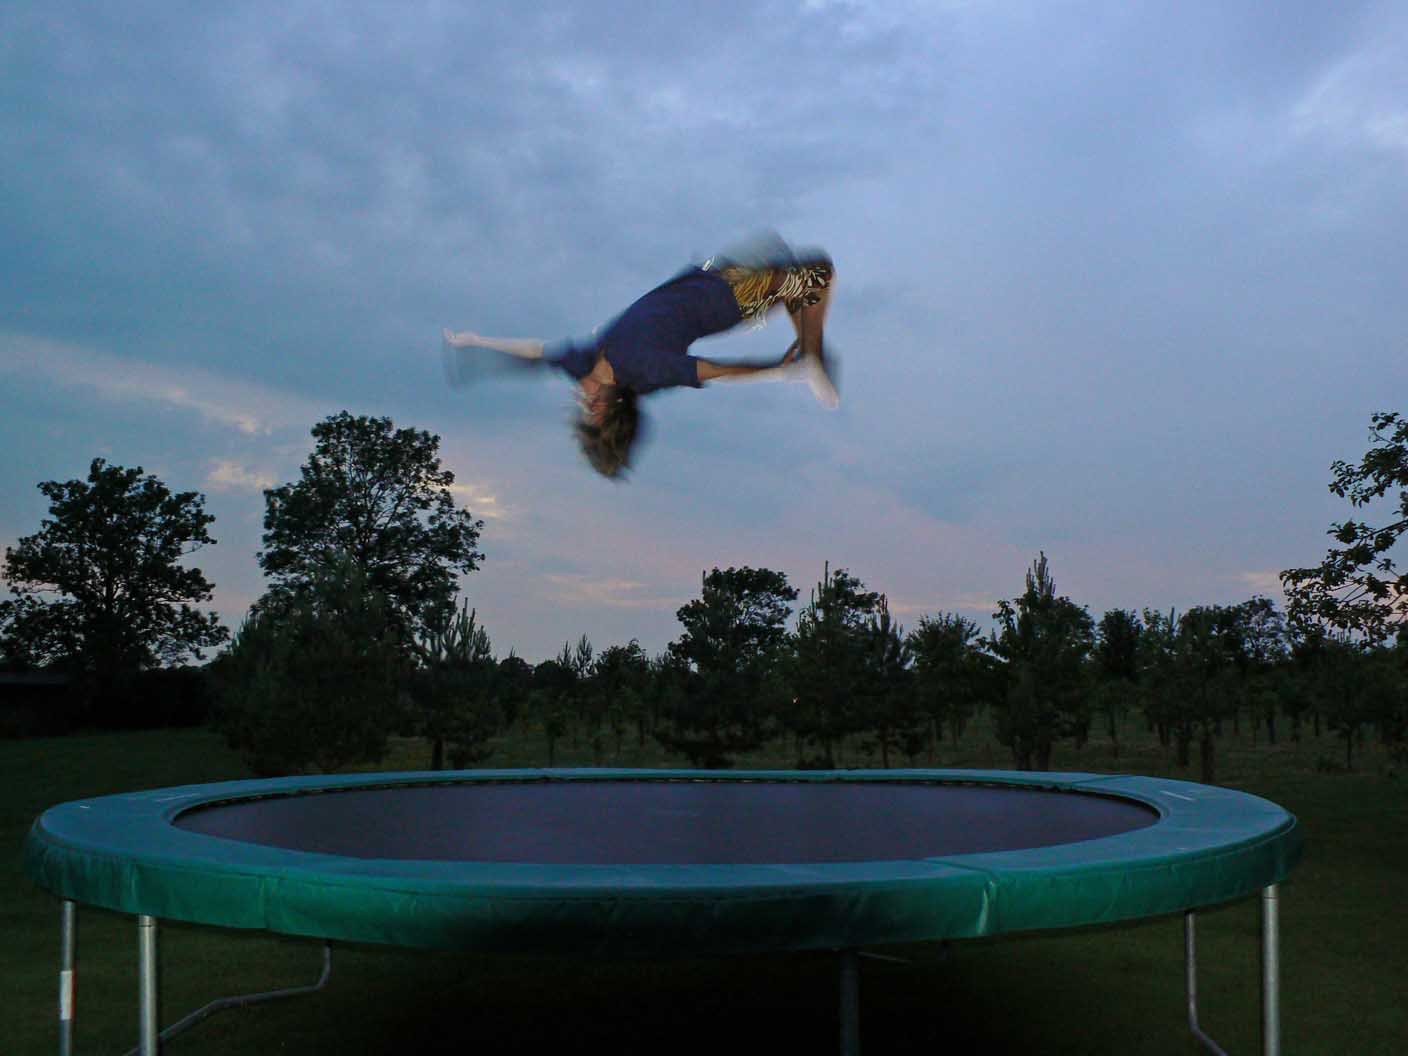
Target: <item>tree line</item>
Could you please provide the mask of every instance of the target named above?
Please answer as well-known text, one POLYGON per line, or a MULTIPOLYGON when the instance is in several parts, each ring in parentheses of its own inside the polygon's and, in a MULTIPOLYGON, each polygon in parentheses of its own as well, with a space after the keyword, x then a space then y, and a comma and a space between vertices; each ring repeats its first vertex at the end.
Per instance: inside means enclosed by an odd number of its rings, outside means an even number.
POLYGON ((1323 725, 1342 739, 1347 766, 1370 729, 1403 761, 1408 743, 1408 576, 1396 569, 1390 551, 1408 525, 1408 423, 1393 414, 1374 415, 1371 450, 1359 464, 1336 462, 1331 490, 1365 511, 1400 488, 1398 519, 1377 526, 1355 519, 1330 527, 1335 546, 1319 566, 1283 573, 1290 608, 1284 614, 1267 598, 1174 611, 1112 609, 1099 617, 1058 592, 1044 552, 1030 564, 1021 593, 997 603, 989 632, 959 613, 924 614, 907 630, 891 612, 888 599, 845 569, 825 567, 804 601, 783 573, 765 568, 715 568, 702 575, 698 596, 677 610, 679 634, 660 655, 648 656, 636 641, 597 650, 585 634, 542 664, 495 654, 488 632, 461 593, 461 581, 479 566, 481 523, 453 502, 434 435, 343 412, 313 427, 314 449, 295 481, 267 491, 260 563, 268 587, 232 636, 197 605, 210 600, 213 586, 181 559, 212 542, 200 494, 171 492, 155 478, 94 459, 87 480, 40 484, 52 505, 40 531, 6 550, 5 572, 13 597, 0 603, 0 657, 9 669, 70 670, 90 701, 121 701, 141 678, 220 649, 200 673, 220 727, 258 773, 328 770, 382 759, 393 734, 425 738, 432 767, 469 765, 491 758, 496 740, 511 729, 532 730, 551 766, 564 739, 588 743, 597 762, 615 759, 627 738, 656 744, 698 766, 723 767, 766 745, 780 745, 804 768, 849 765, 860 755, 886 766, 922 764, 982 712, 1019 769, 1048 769, 1057 744, 1107 737, 1116 751, 1123 722, 1135 715, 1204 780, 1215 781, 1218 739, 1228 727, 1272 741, 1323 725))

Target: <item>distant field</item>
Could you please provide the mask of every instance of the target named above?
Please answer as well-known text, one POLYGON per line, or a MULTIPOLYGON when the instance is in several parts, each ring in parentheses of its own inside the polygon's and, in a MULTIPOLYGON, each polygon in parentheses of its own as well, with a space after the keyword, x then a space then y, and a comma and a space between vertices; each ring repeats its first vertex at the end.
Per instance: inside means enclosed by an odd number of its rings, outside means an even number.
MULTIPOLYGON (((834 1052, 836 990, 832 958, 814 955, 641 964, 480 958, 341 946, 335 950, 332 983, 320 996, 219 1015, 170 1047, 175 1053, 556 1053, 600 1047, 623 1053, 834 1052)), ((1356 773, 1334 772, 1344 750, 1329 737, 1269 746, 1228 737, 1219 743, 1220 782, 1268 797, 1296 813, 1307 831, 1307 856, 1282 891, 1284 1037, 1286 1053, 1402 1054, 1408 1033, 1408 919, 1401 902, 1408 885, 1408 775, 1394 777, 1372 742, 1359 753, 1356 773)), ((1167 918, 1144 925, 893 951, 910 962, 865 961, 862 984, 862 1034, 867 1054, 951 1051, 1187 1054, 1199 1051, 1184 1027, 1181 918, 1167 918)), ((0 742, 0 843, 12 849, 0 863, 0 982, 5 998, 0 1054, 54 1053, 58 923, 57 900, 33 887, 19 871, 19 847, 34 816, 56 802, 98 794, 249 775, 216 735, 196 729, 0 742)), ((169 924, 162 929, 162 1016, 167 1023, 213 997, 312 981, 320 963, 317 943, 169 924)), ((1200 1003, 1204 1025, 1232 1054, 1258 1052, 1258 908, 1252 901, 1200 916, 1200 1003)), ((136 1039, 135 931, 129 918, 80 909, 77 1052, 125 1052, 136 1039)), ((1053 767, 1190 777, 1132 720, 1119 758, 1102 742, 1058 749, 1053 767)), ((1005 768, 1011 760, 979 721, 958 745, 941 750, 932 765, 1005 768)), ((505 738, 486 766, 542 765, 547 755, 542 738, 527 730, 505 738)), ((609 745, 604 765, 676 766, 681 762, 627 737, 618 755, 609 745)), ((398 741, 381 769, 422 769, 430 756, 421 742, 398 741)), ((590 764, 591 749, 568 738, 558 745, 558 765, 590 764)), ((791 766, 791 755, 774 750, 739 765, 791 766)), ((848 766, 875 764, 854 748, 843 759, 848 766)))

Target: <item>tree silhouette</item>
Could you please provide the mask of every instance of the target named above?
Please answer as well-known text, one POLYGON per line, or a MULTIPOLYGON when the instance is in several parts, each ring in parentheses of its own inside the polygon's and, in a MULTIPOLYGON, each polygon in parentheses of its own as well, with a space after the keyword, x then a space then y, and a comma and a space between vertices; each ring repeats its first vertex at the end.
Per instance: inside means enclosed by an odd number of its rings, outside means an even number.
POLYGON ((636 728, 639 742, 643 743, 648 707, 648 684, 650 677, 650 662, 637 640, 633 639, 626 645, 609 646, 597 656, 591 668, 592 692, 602 703, 602 719, 612 735, 618 760, 622 751, 625 732, 633 724, 636 728))
POLYGON ((794 699, 782 719, 802 743, 814 746, 819 754, 801 762, 827 768, 837 765, 836 751, 845 737, 864 728, 863 711, 858 705, 864 693, 865 654, 869 645, 869 620, 879 607, 881 594, 864 590, 864 584, 841 568, 832 574, 827 563, 823 578, 811 593, 809 604, 799 615, 793 662, 794 699))
POLYGON ((769 720, 781 704, 785 691, 778 666, 786 643, 785 624, 797 594, 782 572, 745 567, 713 570, 702 577, 701 596, 676 611, 685 633, 669 646, 670 656, 676 661, 677 691, 666 697, 665 721, 655 735, 666 747, 684 754, 695 766, 728 767, 738 753, 763 743, 769 720))
POLYGON ((999 740, 1011 749, 1018 769, 1048 769, 1055 740, 1077 731, 1088 718, 1082 665, 1093 643, 1093 623, 1087 612, 1066 598, 1057 596, 1044 551, 1026 574, 1026 588, 1022 596, 1010 602, 1003 599, 994 617, 999 623, 998 633, 989 640, 992 651, 1003 663, 1006 691, 997 706, 999 740))
POLYGON ((577 678, 571 663, 570 647, 565 644, 562 656, 541 662, 534 668, 530 707, 542 729, 547 747, 548 767, 556 765, 557 745, 569 731, 573 703, 576 693, 577 678))
POLYGON ((1394 413, 1375 413, 1371 419, 1372 446, 1358 465, 1336 460, 1329 490, 1361 510, 1386 497, 1397 501, 1387 523, 1377 526, 1351 519, 1332 525, 1328 532, 1341 546, 1331 548, 1319 566, 1284 571, 1281 576, 1287 594, 1291 619, 1297 622, 1324 622, 1330 626, 1362 636, 1374 644, 1404 633, 1408 625, 1408 569, 1399 569, 1391 553, 1402 535, 1408 531, 1408 419, 1394 413))
POLYGON ((192 604, 210 600, 213 588, 200 570, 180 564, 183 557, 214 542, 206 530, 214 518, 203 511, 204 497, 194 492, 172 493, 160 480, 137 469, 117 467, 94 458, 86 480, 50 481, 37 485, 50 501, 50 514, 37 532, 5 550, 4 574, 15 597, 0 603, 0 645, 8 659, 33 666, 61 665, 85 677, 90 686, 109 690, 144 668, 177 663, 229 638, 215 614, 198 612, 192 604))
POLYGON ((880 749, 882 767, 890 768, 892 751, 900 751, 912 758, 921 750, 924 720, 914 689, 911 646, 902 626, 892 620, 886 596, 881 595, 868 625, 859 686, 860 700, 864 710, 857 720, 861 727, 873 734, 875 744, 880 749))
POLYGON ((1270 599, 1257 596, 1238 606, 1238 617, 1243 643, 1241 671, 1246 699, 1250 710, 1254 734, 1264 723, 1269 741, 1274 744, 1277 739, 1277 707, 1282 697, 1282 666, 1288 655, 1286 619, 1270 599))
POLYGON ((1245 648, 1239 612, 1236 607, 1214 606, 1192 607, 1180 617, 1174 643, 1174 677, 1170 688, 1175 692, 1176 726, 1180 740, 1180 763, 1187 765, 1186 743, 1195 734, 1199 743, 1201 778, 1207 784, 1216 779, 1214 738, 1223 719, 1229 716, 1235 706, 1237 665, 1243 661, 1245 648))
POLYGON ((438 626, 423 630, 417 640, 418 664, 410 674, 409 685, 418 731, 432 743, 431 769, 443 769, 448 751, 449 762, 457 769, 484 759, 491 754, 490 741, 503 725, 503 711, 497 693, 498 673, 489 636, 467 603, 438 626))
POLYGON ((260 565, 271 581, 273 593, 295 593, 307 589, 327 566, 350 561, 365 577, 368 587, 387 599, 387 616, 408 651, 415 631, 442 622, 453 608, 458 576, 475 570, 481 557, 477 543, 482 523, 457 506, 449 489, 455 476, 440 466, 438 438, 425 431, 395 429, 390 419, 354 416, 344 410, 312 427, 316 448, 301 469, 301 480, 265 492, 266 508, 260 565))
POLYGON ((385 598, 369 587, 362 571, 350 561, 331 564, 297 595, 270 595, 254 606, 227 651, 215 662, 214 673, 221 703, 220 723, 231 746, 240 751, 256 774, 283 774, 315 769, 328 773, 354 762, 375 762, 385 756, 390 732, 399 725, 398 684, 403 666, 400 644, 387 618, 385 598))
POLYGON ((991 680, 991 657, 983 652, 977 623, 958 614, 940 613, 934 616, 922 616, 907 638, 914 659, 917 697, 920 707, 929 720, 931 743, 937 749, 946 728, 953 743, 957 743, 991 680))
POLYGON ((1093 656, 1098 680, 1094 692, 1095 701, 1105 718, 1106 730, 1116 756, 1119 752, 1119 720, 1128 710, 1129 702, 1136 693, 1139 679, 1139 646, 1143 626, 1133 612, 1121 609, 1106 611, 1097 628, 1093 656))

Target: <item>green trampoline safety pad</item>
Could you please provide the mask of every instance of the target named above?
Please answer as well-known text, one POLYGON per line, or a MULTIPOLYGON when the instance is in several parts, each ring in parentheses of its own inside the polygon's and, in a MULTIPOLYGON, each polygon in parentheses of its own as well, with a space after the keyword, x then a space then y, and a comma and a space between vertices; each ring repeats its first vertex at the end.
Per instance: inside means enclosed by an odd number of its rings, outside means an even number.
POLYGON ((863 947, 1113 923, 1230 902, 1285 879, 1301 854, 1302 834, 1294 816, 1267 800, 1238 791, 1167 779, 1093 774, 954 770, 710 771, 580 769, 363 774, 228 782, 106 796, 56 805, 36 819, 24 846, 24 869, 38 885, 67 900, 157 918, 336 940, 503 953, 683 956, 863 947))

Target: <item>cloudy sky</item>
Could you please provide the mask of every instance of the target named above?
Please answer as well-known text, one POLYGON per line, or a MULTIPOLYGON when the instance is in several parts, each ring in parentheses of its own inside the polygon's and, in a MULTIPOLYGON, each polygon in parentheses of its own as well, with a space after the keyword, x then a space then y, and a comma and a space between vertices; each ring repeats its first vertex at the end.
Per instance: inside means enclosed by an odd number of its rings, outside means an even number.
MULTIPOLYGON (((1320 559, 1329 522, 1347 513, 1326 490, 1331 461, 1363 455, 1372 411, 1408 409, 1408 11, 1399 3, 854 2, 366 3, 90 3, 20 0, 0 6, 0 546, 37 530, 48 509, 37 482, 82 477, 96 455, 206 495, 217 544, 192 558, 217 585, 214 605, 232 627, 264 587, 258 567, 264 489, 297 478, 316 422, 343 409, 438 433, 461 500, 483 522, 484 567, 465 584, 499 651, 541 660, 584 632, 600 647, 636 637, 653 652, 679 633, 674 616, 711 566, 781 568, 804 595, 830 560, 887 595, 905 623, 943 610, 987 622, 997 599, 1020 594, 1025 567, 1044 549, 1060 591, 1092 611, 1279 598, 1276 572, 1320 559), (571 389, 561 377, 445 388, 438 356, 441 326, 546 338, 585 333, 691 260, 763 227, 831 251, 839 272, 827 338, 841 356, 843 408, 828 414, 801 385, 718 387, 651 397, 652 437, 629 484, 599 480, 580 462, 566 426, 571 389)), ((779 354, 791 337, 786 322, 695 348, 715 357, 779 354)))

